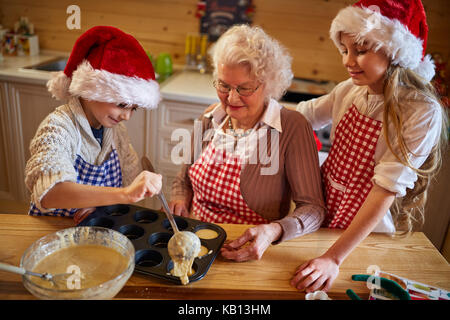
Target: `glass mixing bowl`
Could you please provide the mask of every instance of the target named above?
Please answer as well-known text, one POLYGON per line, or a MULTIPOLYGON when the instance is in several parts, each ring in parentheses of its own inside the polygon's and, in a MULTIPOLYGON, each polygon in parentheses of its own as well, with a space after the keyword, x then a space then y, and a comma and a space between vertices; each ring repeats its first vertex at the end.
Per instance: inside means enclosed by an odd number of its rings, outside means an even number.
POLYGON ((39 281, 33 281, 32 276, 25 275, 22 277, 25 288, 36 297, 40 299, 112 299, 123 287, 133 272, 135 265, 135 250, 133 245, 127 237, 116 231, 101 227, 74 227, 66 229, 44 236, 31 245, 24 253, 20 262, 21 267, 32 271, 39 262, 45 257, 61 249, 79 245, 98 245, 113 248, 124 256, 127 261, 127 267, 123 272, 114 278, 93 287, 77 289, 68 289, 68 286, 46 287, 39 284, 39 281))

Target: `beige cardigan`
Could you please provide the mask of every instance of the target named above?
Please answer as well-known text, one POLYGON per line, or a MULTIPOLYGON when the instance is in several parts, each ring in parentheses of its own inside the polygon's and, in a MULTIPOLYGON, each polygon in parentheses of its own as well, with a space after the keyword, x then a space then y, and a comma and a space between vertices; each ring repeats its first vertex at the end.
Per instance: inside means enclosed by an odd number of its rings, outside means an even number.
POLYGON ((49 212, 54 210, 41 207, 41 198, 56 184, 64 181, 77 182, 77 173, 74 168, 74 164, 77 157, 77 149, 79 143, 81 147, 80 155, 87 162, 96 165, 102 164, 109 156, 112 150, 113 141, 118 153, 122 173, 123 185, 128 186, 141 171, 141 166, 137 155, 131 144, 125 125, 121 123, 112 128, 105 128, 102 146, 96 140, 78 98, 72 96, 67 103, 57 108, 43 120, 30 144, 31 157, 27 162, 25 172, 25 183, 31 194, 31 201, 43 212, 49 212))
MULTIPOLYGON (((242 169, 240 179, 241 183, 240 187, 242 195, 248 206, 267 220, 279 222, 282 227, 283 234, 277 243, 297 237, 301 235, 316 231, 320 226, 325 216, 325 208, 317 149, 311 126, 305 118, 298 112, 282 108, 280 112, 282 131, 279 136, 279 168, 277 173, 272 175, 260 175, 261 168, 271 166, 259 164, 246 164, 242 169), (295 204, 295 210, 289 214, 291 199, 295 204)), ((193 196, 192 186, 188 172, 190 165, 185 163, 173 183, 171 200, 183 200, 190 206, 193 196)), ((213 127, 212 117, 201 116, 202 126, 202 133, 213 127)), ((202 151, 208 146, 209 141, 203 141, 202 151)), ((267 150, 270 150, 270 133, 267 140, 267 150)), ((192 142, 192 155, 194 155, 192 142)), ((195 161, 192 156, 191 163, 195 161)), ((211 110, 210 106, 207 110, 211 110)))

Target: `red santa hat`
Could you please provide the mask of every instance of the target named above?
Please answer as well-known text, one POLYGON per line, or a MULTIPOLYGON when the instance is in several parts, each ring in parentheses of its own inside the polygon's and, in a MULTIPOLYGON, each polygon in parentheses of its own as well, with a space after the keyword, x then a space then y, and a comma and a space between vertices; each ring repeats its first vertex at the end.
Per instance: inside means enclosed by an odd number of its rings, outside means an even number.
POLYGON ((428 32, 425 12, 421 0, 361 0, 353 5, 341 10, 331 24, 330 35, 336 46, 340 49, 340 33, 344 32, 355 36, 357 43, 367 42, 375 50, 382 49, 390 58, 393 64, 412 70, 429 82, 435 74, 435 67, 430 55, 425 55, 428 32))
POLYGON ((90 29, 80 36, 76 42, 64 70, 53 74, 52 79, 48 81, 47 88, 56 99, 64 99, 70 96, 78 96, 90 100, 119 104, 136 105, 143 108, 155 109, 160 101, 159 85, 155 80, 155 74, 151 61, 142 47, 135 38, 114 27, 106 26, 97 26, 90 29))

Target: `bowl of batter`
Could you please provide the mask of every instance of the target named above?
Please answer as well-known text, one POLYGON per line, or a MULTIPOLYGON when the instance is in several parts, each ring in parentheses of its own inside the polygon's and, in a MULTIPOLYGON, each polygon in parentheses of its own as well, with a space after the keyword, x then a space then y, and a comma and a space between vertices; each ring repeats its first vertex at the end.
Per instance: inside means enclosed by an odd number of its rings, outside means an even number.
POLYGON ((31 245, 22 256, 20 266, 28 270, 43 273, 47 272, 53 275, 60 274, 66 274, 55 283, 32 276, 24 275, 23 282, 26 289, 36 297, 42 299, 112 299, 123 287, 133 272, 135 265, 135 249, 130 240, 124 235, 116 231, 101 227, 75 227, 61 230, 55 233, 44 236, 31 245))

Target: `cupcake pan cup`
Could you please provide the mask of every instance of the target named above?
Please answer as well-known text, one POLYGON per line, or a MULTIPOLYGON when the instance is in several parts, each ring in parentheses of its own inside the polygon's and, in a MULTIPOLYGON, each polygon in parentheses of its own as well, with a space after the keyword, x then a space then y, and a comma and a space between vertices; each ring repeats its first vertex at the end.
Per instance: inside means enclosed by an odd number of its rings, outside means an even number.
MULTIPOLYGON (((173 264, 167 249, 167 244, 173 233, 170 223, 166 217, 165 213, 142 207, 131 205, 114 205, 99 207, 87 218, 80 223, 79 226, 97 226, 109 228, 117 231, 127 236, 135 247, 135 271, 142 274, 151 276, 169 281, 181 285, 180 279, 170 274, 173 264)), ((201 245, 208 249, 208 253, 201 257, 195 258, 193 265, 194 274, 189 277, 189 282, 194 282, 200 280, 205 276, 218 253, 226 238, 226 233, 224 229, 217 225, 210 223, 184 217, 176 216, 175 220, 180 231, 189 231, 194 233, 200 229, 211 229, 217 233, 218 237, 211 239, 201 239, 201 245)))

